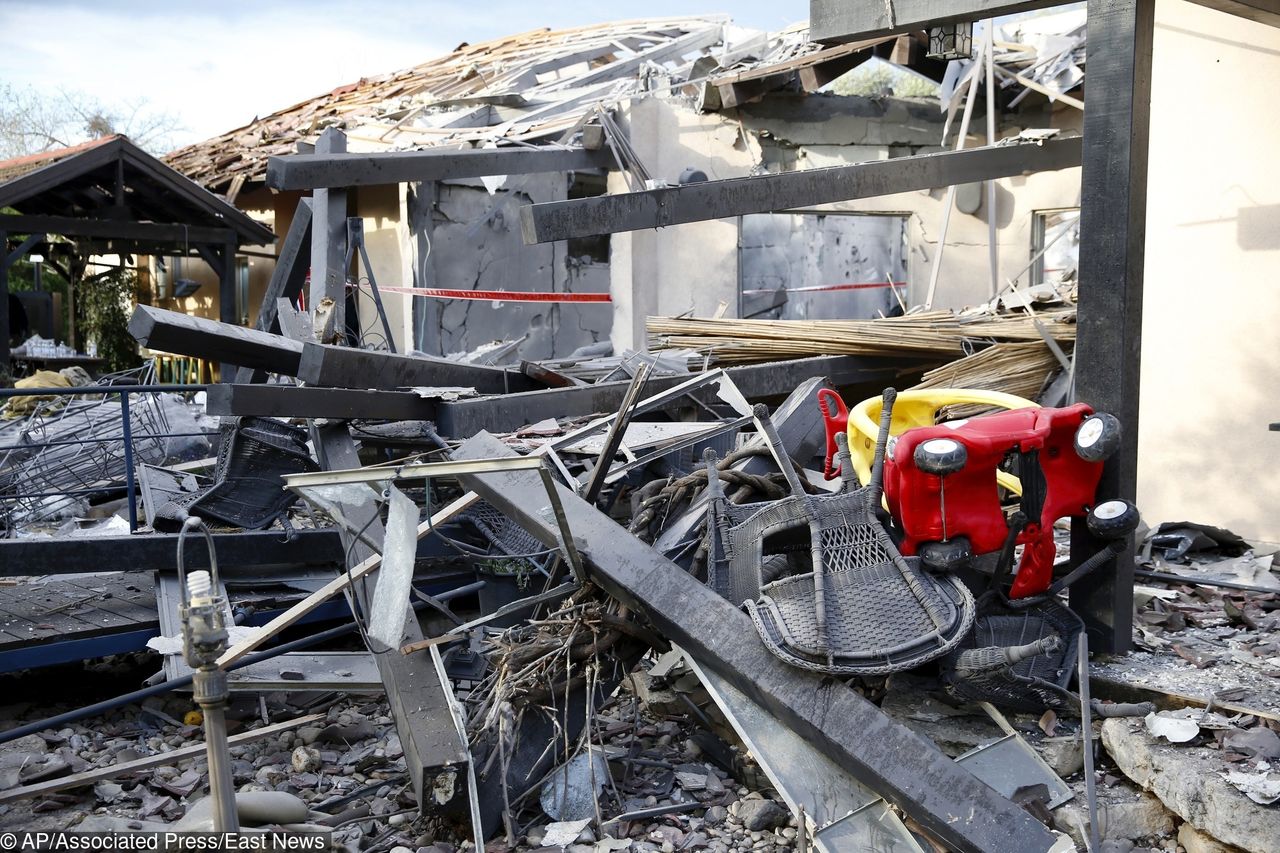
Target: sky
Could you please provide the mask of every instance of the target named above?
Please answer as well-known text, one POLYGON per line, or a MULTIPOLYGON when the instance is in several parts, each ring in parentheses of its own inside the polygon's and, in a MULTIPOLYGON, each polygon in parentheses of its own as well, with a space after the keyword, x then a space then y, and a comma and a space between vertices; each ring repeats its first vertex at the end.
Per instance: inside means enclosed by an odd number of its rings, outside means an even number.
POLYGON ((677 0, 616 0, 595 6, 569 0, 458 0, 421 2, 309 0, 221 0, 215 3, 138 0, 0 0, 0 82, 56 95, 59 90, 82 91, 111 107, 145 100, 148 107, 173 114, 182 128, 171 136, 175 146, 203 140, 365 76, 373 76, 417 64, 450 51, 462 42, 476 42, 544 27, 563 28, 611 20, 724 13, 741 26, 775 30, 808 16, 808 0, 741 0, 727 5, 702 7, 677 0))

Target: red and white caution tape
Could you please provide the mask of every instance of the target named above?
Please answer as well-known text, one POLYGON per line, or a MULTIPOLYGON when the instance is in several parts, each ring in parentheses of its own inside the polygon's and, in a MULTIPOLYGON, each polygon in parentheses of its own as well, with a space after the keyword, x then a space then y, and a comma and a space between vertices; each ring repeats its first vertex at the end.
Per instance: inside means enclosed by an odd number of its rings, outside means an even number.
POLYGON ((382 293, 396 293, 423 298, 474 300, 504 302, 598 303, 607 303, 612 301, 609 293, 584 293, 527 291, 503 291, 423 288, 389 287, 379 286, 378 290, 382 293))

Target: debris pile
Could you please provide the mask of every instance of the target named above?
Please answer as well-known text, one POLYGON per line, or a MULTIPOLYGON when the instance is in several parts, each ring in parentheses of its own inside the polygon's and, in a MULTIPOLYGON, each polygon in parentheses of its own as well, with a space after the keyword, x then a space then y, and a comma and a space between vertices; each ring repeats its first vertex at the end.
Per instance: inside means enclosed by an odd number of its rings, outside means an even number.
MULTIPOLYGON (((647 317, 652 352, 621 352, 596 342, 556 361, 531 362, 513 339, 402 354, 371 276, 367 284, 385 336, 375 349, 347 325, 345 258, 370 267, 360 219, 331 216, 346 204, 342 181, 317 181, 286 235, 254 329, 140 305, 129 328, 142 345, 227 366, 201 404, 106 383, 84 388, 50 374, 18 405, 0 475, 11 529, 57 513, 103 517, 102 526, 34 544, 37 569, 91 582, 119 567, 152 574, 153 608, 103 589, 52 607, 15 582, 0 638, 18 695, 43 666, 98 657, 147 686, 93 705, 20 702, 0 707, 0 827, 285 831, 320 834, 347 851, 434 853, 929 850, 1273 849, 1280 812, 1280 587, 1273 560, 1227 532, 1180 521, 1149 532, 1130 599, 1129 565, 1139 508, 1104 491, 1106 460, 1136 441, 1113 415, 1073 399, 1076 310, 1070 282, 1005 293, 963 313, 913 308, 871 320, 773 320, 647 317), (1105 656, 1104 647, 1126 647, 1131 603, 1139 653, 1105 656)), ((623 97, 678 90, 705 110, 728 110, 779 88, 811 92, 869 55, 918 53, 916 35, 822 47, 797 28, 774 38, 732 32, 723 20, 694 18, 593 27, 464 46, 442 60, 335 91, 173 156, 170 161, 231 197, 312 131, 331 175, 352 167, 343 136, 376 150, 506 142, 505 151, 577 156, 596 167, 608 154, 634 188, 679 195, 646 172, 609 111, 623 97)), ((1065 101, 1080 82, 1084 34, 1072 13, 1001 46, 1001 77, 1065 101)), ((983 155, 1002 163, 1014 146, 993 146, 983 155)))

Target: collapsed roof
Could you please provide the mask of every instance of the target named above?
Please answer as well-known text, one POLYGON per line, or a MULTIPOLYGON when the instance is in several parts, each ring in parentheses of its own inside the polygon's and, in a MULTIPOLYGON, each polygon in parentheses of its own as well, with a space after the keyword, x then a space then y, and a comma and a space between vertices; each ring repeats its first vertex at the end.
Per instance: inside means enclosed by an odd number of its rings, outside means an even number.
MULTIPOLYGON (((245 184, 264 179, 268 157, 296 153, 298 144, 312 141, 328 126, 344 128, 352 151, 400 150, 445 145, 547 144, 570 136, 592 112, 638 95, 678 92, 693 97, 703 110, 731 109, 786 85, 813 92, 874 55, 903 64, 924 62, 923 34, 876 39, 831 47, 809 41, 807 25, 799 24, 773 34, 737 27, 724 15, 615 22, 562 30, 539 30, 459 47, 453 52, 405 70, 361 80, 291 106, 222 135, 174 151, 165 158, 170 165, 205 186, 233 198, 245 184)), ((1056 39, 1043 37, 1044 26, 1027 30, 1040 40, 1017 45, 998 40, 996 62, 1007 70, 1002 84, 1025 83, 1027 73, 1058 93, 1079 85, 1083 74, 1063 73, 1063 60, 1083 62, 1083 26, 1056 39), (1057 77, 1044 73, 1049 62, 1057 77)), ((1004 39, 1025 35, 1005 25, 1004 39)), ((940 79, 941 63, 930 68, 940 79)))

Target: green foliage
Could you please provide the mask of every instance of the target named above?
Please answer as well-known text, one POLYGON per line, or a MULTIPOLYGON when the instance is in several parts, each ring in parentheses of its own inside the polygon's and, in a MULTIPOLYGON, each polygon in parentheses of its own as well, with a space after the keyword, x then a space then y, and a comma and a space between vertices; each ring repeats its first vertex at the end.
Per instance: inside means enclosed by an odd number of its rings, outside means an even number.
POLYGON ((127 329, 128 321, 136 302, 137 276, 132 270, 119 269, 92 281, 83 281, 76 286, 76 326, 86 349, 90 342, 96 344, 98 356, 104 359, 103 370, 111 373, 139 366, 141 362, 136 342, 127 329))

